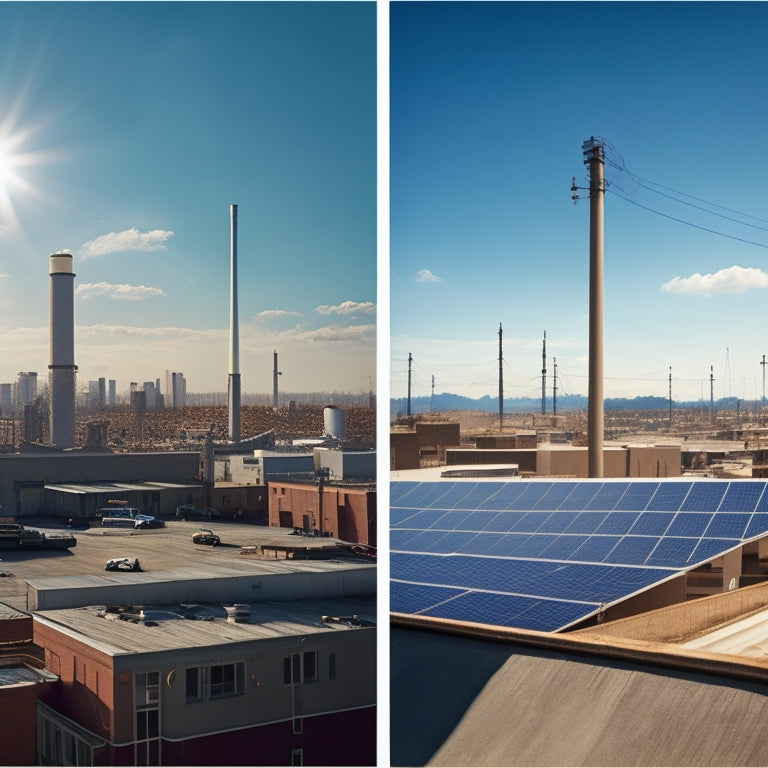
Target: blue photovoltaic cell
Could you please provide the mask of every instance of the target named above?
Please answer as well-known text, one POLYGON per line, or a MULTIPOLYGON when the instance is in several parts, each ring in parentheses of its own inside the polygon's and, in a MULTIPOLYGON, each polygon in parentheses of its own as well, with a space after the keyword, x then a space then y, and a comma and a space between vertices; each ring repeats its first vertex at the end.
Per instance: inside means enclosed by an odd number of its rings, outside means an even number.
POLYGON ((438 527, 444 530, 458 530, 464 528, 463 523, 471 513, 466 510, 449 510, 434 522, 431 527, 438 527))
POLYGON ((537 531, 541 533, 546 532, 561 533, 566 530, 569 525, 575 520, 579 513, 574 511, 555 511, 546 519, 541 524, 537 531))
POLYGON ((762 535, 768 528, 768 514, 753 514, 747 526, 744 536, 745 539, 749 539, 762 535))
POLYGON ((390 542, 390 549, 396 551, 408 551, 408 542, 420 534, 420 531, 410 530, 404 530, 392 529, 389 536, 390 542))
POLYGON ((763 483, 739 483, 731 482, 720 506, 720 512, 752 512, 756 510, 757 504, 763 494, 765 486, 763 483))
POLYGON ((667 537, 686 536, 700 538, 704 533, 713 517, 712 513, 704 513, 690 512, 688 513, 680 513, 675 516, 665 534, 667 537))
POLYGON ((691 483, 676 483, 659 484, 656 492, 647 505, 646 509, 652 511, 678 511, 691 487, 691 483))
POLYGON ((560 535, 540 554, 544 558, 558 560, 569 560, 576 550, 584 544, 587 537, 576 535, 560 535))
POLYGON ((435 542, 433 546, 429 551, 440 554, 453 554, 461 551, 464 546, 477 537, 477 534, 470 532, 460 532, 453 531, 442 534, 435 542))
POLYGON ((651 512, 643 512, 629 531, 631 535, 643 535, 660 536, 664 534, 671 523, 674 516, 673 513, 651 512))
POLYGON ((465 530, 482 531, 498 514, 498 512, 490 511, 471 511, 461 523, 461 528, 465 530))
POLYGON ((424 509, 410 516, 404 521, 397 527, 420 528, 424 529, 428 528, 445 514, 444 510, 436 509, 424 509))
POLYGON ((741 540, 729 539, 702 539, 692 553, 689 565, 695 565, 704 563, 722 555, 726 552, 741 544, 741 540))
POLYGON ((444 493, 440 495, 436 495, 427 506, 431 508, 452 509, 458 506, 466 508, 460 504, 461 500, 466 497, 470 489, 467 485, 455 483, 445 483, 444 493))
POLYGON ((705 482, 693 484, 685 500, 680 508, 683 511, 708 512, 709 511, 713 512, 717 510, 727 489, 728 483, 719 481, 705 482))
POLYGON ((594 612, 600 605, 586 605, 566 602, 542 600, 523 596, 481 592, 469 592, 425 611, 423 615, 464 621, 468 615, 473 617, 472 621, 500 626, 513 627, 524 626, 529 629, 537 631, 549 631, 554 626, 561 627, 577 621, 587 612, 594 612))
POLYGON ((461 554, 472 555, 487 555, 489 549, 498 539, 498 535, 494 534, 478 533, 473 533, 467 541, 458 548, 457 552, 461 554))
POLYGON ((610 563, 622 564, 631 563, 644 563, 650 554, 658 544, 659 538, 647 536, 625 536, 616 545, 606 557, 605 562, 610 563))
POLYGON ((720 512, 713 516, 711 521, 704 534, 707 538, 738 539, 742 538, 748 523, 750 519, 750 515, 745 514, 729 513, 720 512))
POLYGON ((549 489, 534 506, 535 509, 553 510, 557 509, 560 504, 571 492, 576 486, 576 482, 553 483, 549 489))
POLYGON ((659 486, 659 482, 648 482, 638 481, 638 482, 630 484, 625 493, 617 503, 614 508, 616 510, 643 511, 659 486))
POLYGON ((584 510, 586 505, 596 494, 600 486, 595 483, 579 483, 576 487, 562 503, 560 508, 564 510, 584 510))
POLYGON ((551 485, 550 483, 527 484, 524 490, 507 504, 506 509, 527 510, 534 509, 537 501, 545 494, 551 485))
POLYGON ((639 516, 640 513, 636 512, 615 511, 605 516, 603 521, 596 530, 597 533, 604 534, 623 535, 628 533, 639 516))
POLYGON ((452 589, 439 586, 393 582, 390 598, 390 610, 398 613, 415 614, 461 594, 461 590, 452 589))
POLYGON ((459 501, 461 508, 482 510, 487 509, 498 509, 493 503, 494 498, 502 487, 502 483, 481 482, 468 494, 459 501))
POLYGON ((571 558, 573 560, 595 563, 602 563, 619 541, 621 537, 613 536, 594 535, 589 537, 585 543, 574 552, 571 558))
POLYGON ((598 529, 609 513, 605 512, 581 512, 567 528, 565 533, 592 533, 598 529))
POLYGON ((407 504, 404 500, 420 483, 408 481, 398 481, 390 484, 390 504, 392 507, 403 506, 407 506, 407 504))
POLYGON ((391 508, 390 555, 393 611, 555 631, 584 619, 601 607, 653 586, 692 567, 709 561, 751 539, 768 534, 768 495, 765 481, 656 481, 448 482, 436 483, 392 482, 390 489, 391 508))
POLYGON ((407 527, 407 521, 412 518, 422 510, 407 508, 392 508, 390 514, 390 525, 393 527, 407 527))
POLYGON ((585 510, 613 510, 615 506, 627 490, 629 484, 617 482, 615 483, 604 483, 598 492, 585 506, 585 510))
POLYGON ((662 566, 680 569, 685 568, 688 564, 691 556, 700 539, 696 538, 684 538, 662 538, 659 542, 657 546, 649 556, 645 562, 649 565, 662 566))
POLYGON ((761 497, 755 507, 755 512, 768 512, 768 489, 764 488, 764 491, 761 497))
POLYGON ((411 552, 417 552, 428 553, 438 551, 436 547, 438 541, 446 535, 443 531, 425 531, 423 530, 405 543, 404 547, 404 551, 411 552))

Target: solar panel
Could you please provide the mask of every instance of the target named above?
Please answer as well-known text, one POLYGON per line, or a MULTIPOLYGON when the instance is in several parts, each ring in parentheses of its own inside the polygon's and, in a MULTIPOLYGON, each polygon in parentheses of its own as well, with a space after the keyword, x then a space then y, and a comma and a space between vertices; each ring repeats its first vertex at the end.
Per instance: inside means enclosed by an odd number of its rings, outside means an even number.
POLYGON ((391 484, 391 603, 393 611, 550 631, 562 629, 589 617, 606 605, 623 599, 712 560, 749 540, 768 535, 768 498, 765 481, 588 481, 514 481, 502 482, 462 481, 423 483, 396 481, 391 484))

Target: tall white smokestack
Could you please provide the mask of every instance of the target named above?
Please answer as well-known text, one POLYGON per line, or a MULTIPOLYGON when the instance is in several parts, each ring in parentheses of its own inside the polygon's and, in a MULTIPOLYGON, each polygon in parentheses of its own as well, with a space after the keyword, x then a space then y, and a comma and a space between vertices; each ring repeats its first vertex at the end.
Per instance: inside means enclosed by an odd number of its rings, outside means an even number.
POLYGON ((239 363, 238 291, 237 280, 237 226, 238 206, 234 204, 230 206, 231 228, 231 272, 230 295, 230 341, 229 364, 228 397, 229 423, 229 441, 234 442, 240 442, 240 424, 241 390, 239 363))
POLYGON ((50 423, 51 443, 60 448, 73 448, 75 443, 75 388, 77 367, 74 363, 74 287, 73 256, 67 253, 57 253, 49 257, 50 290, 49 299, 50 327, 50 423))

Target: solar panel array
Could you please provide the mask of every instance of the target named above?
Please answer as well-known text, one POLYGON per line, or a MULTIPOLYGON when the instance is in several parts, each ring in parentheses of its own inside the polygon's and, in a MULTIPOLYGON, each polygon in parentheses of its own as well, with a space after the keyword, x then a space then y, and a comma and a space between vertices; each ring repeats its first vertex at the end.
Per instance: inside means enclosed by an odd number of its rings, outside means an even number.
POLYGON ((705 563, 768 532, 768 495, 765 481, 748 480, 638 481, 496 481, 391 482, 390 531, 391 611, 544 631, 557 631, 597 613, 604 606, 623 599, 705 563))

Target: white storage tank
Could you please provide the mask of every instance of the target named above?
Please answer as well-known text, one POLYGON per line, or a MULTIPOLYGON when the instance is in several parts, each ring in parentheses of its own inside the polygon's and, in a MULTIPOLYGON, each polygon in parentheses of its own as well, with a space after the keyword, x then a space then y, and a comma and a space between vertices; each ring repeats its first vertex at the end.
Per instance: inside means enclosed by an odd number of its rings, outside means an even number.
POLYGON ((333 405, 329 405, 324 408, 323 417, 324 415, 324 435, 339 439, 345 438, 345 414, 343 410, 333 405))

